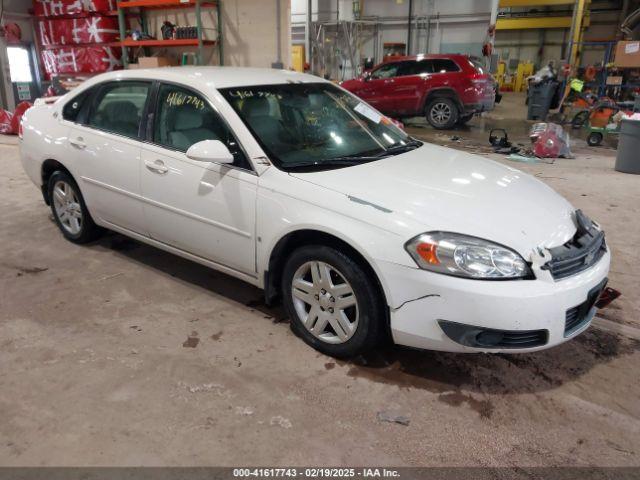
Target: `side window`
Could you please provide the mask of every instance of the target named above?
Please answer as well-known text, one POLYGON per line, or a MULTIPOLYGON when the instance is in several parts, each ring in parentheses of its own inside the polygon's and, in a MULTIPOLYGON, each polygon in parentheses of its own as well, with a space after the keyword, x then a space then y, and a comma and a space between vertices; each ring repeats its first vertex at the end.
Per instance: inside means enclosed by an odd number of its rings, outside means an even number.
POLYGON ((434 73, 456 72, 460 70, 458 66, 451 60, 447 59, 433 59, 433 69, 434 73))
POLYGON ((144 107, 150 88, 150 84, 146 82, 119 82, 105 85, 98 93, 98 98, 89 116, 88 125, 105 131, 137 139, 144 107))
POLYGON ((407 62, 402 62, 399 67, 396 76, 402 76, 417 75, 417 62, 413 61, 409 61, 407 62))
POLYGON ((76 122, 84 104, 88 97, 90 99, 90 93, 94 89, 88 89, 73 98, 66 103, 63 108, 62 115, 64 120, 67 120, 72 122, 76 122))
POLYGON ((374 71, 371 76, 372 79, 383 79, 395 77, 397 73, 398 69, 400 65, 399 63, 390 63, 385 65, 384 65, 374 71))
POLYGON ((247 160, 234 137, 225 124, 207 102, 198 94, 188 89, 174 85, 162 84, 159 88, 153 134, 154 143, 179 151, 186 152, 191 145, 203 140, 219 140, 227 146, 234 157, 234 165, 244 168, 249 168, 247 160))
POLYGON ((422 60, 416 63, 416 74, 422 74, 433 73, 434 69, 433 68, 433 61, 431 60, 422 60))

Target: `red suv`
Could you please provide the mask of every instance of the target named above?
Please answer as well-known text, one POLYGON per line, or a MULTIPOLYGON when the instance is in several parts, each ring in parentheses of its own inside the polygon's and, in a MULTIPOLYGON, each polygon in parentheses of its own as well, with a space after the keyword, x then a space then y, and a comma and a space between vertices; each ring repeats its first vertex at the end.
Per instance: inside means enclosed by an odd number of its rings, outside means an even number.
POLYGON ((364 73, 362 77, 342 82, 341 86, 360 97, 387 115, 398 118, 420 116, 425 115, 428 122, 437 129, 448 129, 459 123, 467 123, 476 113, 492 110, 496 99, 496 88, 493 78, 487 74, 479 61, 470 56, 458 54, 439 54, 396 57, 383 63, 364 73))

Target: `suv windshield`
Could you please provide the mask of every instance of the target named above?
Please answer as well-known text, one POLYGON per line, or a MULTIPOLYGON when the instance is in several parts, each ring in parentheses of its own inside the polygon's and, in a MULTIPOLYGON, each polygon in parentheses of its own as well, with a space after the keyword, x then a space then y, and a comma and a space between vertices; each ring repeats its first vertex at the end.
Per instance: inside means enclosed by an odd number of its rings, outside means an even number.
POLYGON ((325 83, 306 83, 227 88, 219 90, 246 124, 277 167, 285 170, 301 168, 321 169, 352 165, 375 160, 421 146, 395 125, 392 121, 347 92, 331 84, 325 83))

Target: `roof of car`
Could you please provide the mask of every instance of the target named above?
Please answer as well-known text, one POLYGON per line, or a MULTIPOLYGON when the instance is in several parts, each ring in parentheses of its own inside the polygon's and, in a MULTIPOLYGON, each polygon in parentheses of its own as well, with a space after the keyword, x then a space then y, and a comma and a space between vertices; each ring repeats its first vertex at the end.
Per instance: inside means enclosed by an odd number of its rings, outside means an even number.
POLYGON ((327 82, 319 77, 293 71, 263 68, 228 67, 206 66, 181 66, 179 67, 164 67, 148 69, 139 69, 121 70, 105 73, 92 78, 91 84, 110 80, 129 79, 147 79, 162 80, 207 88, 221 88, 290 83, 327 82))
POLYGON ((385 63, 392 61, 416 61, 426 59, 438 59, 455 58, 464 57, 468 59, 469 55, 463 54, 417 54, 419 55, 403 56, 395 56, 385 57, 385 63))

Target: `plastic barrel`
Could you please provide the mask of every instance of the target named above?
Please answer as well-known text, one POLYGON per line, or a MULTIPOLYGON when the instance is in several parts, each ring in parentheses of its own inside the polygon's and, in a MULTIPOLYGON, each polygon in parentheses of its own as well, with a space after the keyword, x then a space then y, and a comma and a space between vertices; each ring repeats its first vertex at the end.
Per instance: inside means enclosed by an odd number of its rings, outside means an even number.
POLYGON ((530 85, 528 95, 528 107, 527 120, 534 120, 545 121, 554 95, 558 84, 554 81, 545 81, 545 82, 530 85))
POLYGON ((640 150, 640 121, 634 120, 622 119, 618 146, 615 166, 615 170, 624 173, 640 174, 640 156, 638 153, 640 150))

